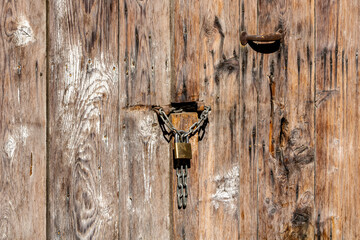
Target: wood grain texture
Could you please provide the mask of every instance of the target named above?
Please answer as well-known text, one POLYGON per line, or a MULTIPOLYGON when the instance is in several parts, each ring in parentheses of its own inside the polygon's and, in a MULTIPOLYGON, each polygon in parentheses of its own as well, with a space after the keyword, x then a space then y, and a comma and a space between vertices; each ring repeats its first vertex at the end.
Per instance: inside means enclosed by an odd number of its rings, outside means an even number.
POLYGON ((360 7, 358 1, 317 1, 316 10, 316 131, 316 214, 315 218, 316 224, 316 239, 356 239, 360 238, 359 213, 358 207, 360 202, 358 186, 359 182, 358 172, 360 167, 359 156, 359 81, 358 58, 359 44, 354 40, 359 38, 359 29, 354 27, 354 23, 359 23, 359 11, 360 7))
POLYGON ((46 134, 46 64, 45 60, 46 46, 46 12, 42 10, 45 6, 45 1, 10 1, 1 2, 0 11, 1 24, 0 31, 0 133, 0 239, 32 239, 34 235, 39 239, 45 239, 46 235, 46 134))
POLYGON ((120 158, 120 239, 169 239, 171 226, 170 223, 170 201, 169 196, 170 181, 169 177, 170 157, 169 144, 162 135, 156 114, 148 108, 136 110, 121 110, 120 158))
POLYGON ((171 18, 172 22, 172 65, 171 63, 172 71, 172 101, 177 102, 197 101, 199 98, 199 78, 200 64, 199 60, 200 40, 199 36, 200 26, 200 21, 199 17, 200 5, 199 1, 195 0, 181 0, 172 2, 172 14, 171 18))
MULTIPOLYGON (((199 54, 200 76, 198 85, 200 89, 199 95, 201 103, 212 106, 212 110, 209 116, 209 123, 199 144, 199 217, 200 239, 238 239, 240 235, 239 226, 239 205, 243 195, 239 193, 240 167, 242 163, 240 159, 240 113, 241 109, 239 105, 240 99, 240 67, 239 63, 240 47, 239 41, 240 7, 239 1, 200 1, 200 50, 199 54)), ((192 71, 198 71, 195 67, 192 71)))
POLYGON ((258 68, 259 80, 257 96, 257 135, 258 178, 258 239, 268 239, 270 236, 275 239, 312 239, 314 235, 314 224, 313 220, 314 204, 314 83, 313 75, 314 49, 314 1, 277 1, 273 2, 259 1, 258 34, 269 32, 275 32, 281 28, 286 34, 283 43, 278 51, 272 54, 262 54, 258 60, 258 68))
MULTIPOLYGON (((187 180, 188 192, 187 205, 185 209, 183 208, 179 209, 177 201, 177 181, 176 170, 172 161, 170 172, 172 180, 172 188, 170 192, 172 200, 171 204, 172 220, 172 234, 173 239, 200 239, 199 207, 200 201, 199 168, 198 141, 198 136, 197 134, 190 138, 192 150, 192 158, 190 161, 190 166, 188 170, 188 176, 187 180)), ((172 114, 170 119, 175 128, 179 130, 188 130, 192 124, 198 121, 198 114, 193 112, 194 113, 182 113, 172 114)))
POLYGON ((171 93, 170 88, 171 61, 170 42, 170 2, 157 0, 138 0, 134 1, 126 0, 120 1, 119 15, 120 19, 120 41, 119 45, 120 59, 120 86, 121 90, 120 101, 121 106, 125 107, 140 105, 165 105, 169 103, 171 93))
MULTIPOLYGON (((257 228, 258 224, 257 213, 257 157, 256 152, 257 148, 255 148, 257 139, 256 133, 257 113, 257 88, 256 84, 258 77, 258 68, 257 64, 258 54, 248 45, 241 48, 240 55, 240 81, 241 85, 240 100, 240 115, 239 119, 241 126, 239 139, 240 145, 240 163, 239 202, 240 214, 239 218, 240 228, 240 239, 257 239, 257 228)), ((257 29, 257 5, 250 0, 241 0, 240 31, 246 31, 250 34, 256 33, 257 29)))
MULTIPOLYGON (((179 0, 175 1, 147 0, 38 0, 34 1, 4 0, 0 6, 1 25, 0 32, 0 239, 302 239, 360 239, 359 187, 360 183, 359 75, 360 2, 348 0, 211 0, 179 0), (196 101, 212 107, 205 133, 191 137, 193 155, 188 181, 189 195, 187 209, 178 209, 176 196, 177 180, 173 163, 172 144, 160 129, 158 116, 152 110, 153 105, 170 107, 172 103, 196 101), (251 34, 275 33, 280 27, 285 33, 285 38, 278 51, 268 54, 256 52, 250 45, 240 47, 239 36, 241 30, 251 34)), ((199 117, 194 111, 172 114, 171 119, 176 128, 187 130, 199 117)))
POLYGON ((119 28, 120 33, 119 52, 120 58, 119 62, 120 68, 120 89, 119 93, 120 103, 120 141, 119 145, 120 163, 120 239, 169 239, 171 234, 170 189, 170 145, 162 135, 155 112, 151 111, 151 105, 169 105, 171 93, 170 88, 171 61, 170 36, 170 2, 157 0, 133 1, 126 0, 120 1, 119 10, 120 23, 119 28))
POLYGON ((119 219, 118 164, 118 57, 118 1, 63 1, 49 1, 48 9, 49 19, 49 87, 48 91, 49 111, 49 167, 48 238, 55 239, 117 239, 119 235, 118 228, 119 219))

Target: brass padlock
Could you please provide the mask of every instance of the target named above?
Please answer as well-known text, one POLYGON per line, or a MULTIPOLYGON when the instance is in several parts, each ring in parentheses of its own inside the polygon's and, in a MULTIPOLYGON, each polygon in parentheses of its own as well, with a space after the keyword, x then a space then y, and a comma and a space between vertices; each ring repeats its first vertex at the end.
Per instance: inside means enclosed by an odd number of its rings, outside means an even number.
POLYGON ((189 137, 187 136, 184 141, 183 137, 180 138, 179 134, 175 134, 175 145, 174 149, 175 159, 191 159, 192 157, 191 143, 189 143, 189 137))

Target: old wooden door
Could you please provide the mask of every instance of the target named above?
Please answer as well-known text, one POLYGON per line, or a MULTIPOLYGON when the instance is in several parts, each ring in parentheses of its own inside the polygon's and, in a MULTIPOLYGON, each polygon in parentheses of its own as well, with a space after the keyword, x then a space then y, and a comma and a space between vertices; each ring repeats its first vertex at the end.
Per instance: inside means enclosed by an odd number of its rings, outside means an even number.
MULTIPOLYGON (((1 4, 0 50, 0 239, 276 239, 360 239, 359 208, 360 163, 359 154, 359 70, 358 66, 360 4, 358 0, 138 0, 3 0, 1 4), (175 196, 176 180, 172 156, 172 143, 167 142, 152 106, 172 107, 174 103, 208 105, 212 108, 204 137, 192 136, 193 157, 189 171, 189 198, 187 209, 178 209, 175 196), (272 33, 281 28, 286 35, 278 50, 270 54, 259 53, 249 46, 241 46, 239 39, 242 30, 251 34, 272 33)), ((196 110, 172 114, 171 119, 178 128, 187 128, 199 118, 196 110)))

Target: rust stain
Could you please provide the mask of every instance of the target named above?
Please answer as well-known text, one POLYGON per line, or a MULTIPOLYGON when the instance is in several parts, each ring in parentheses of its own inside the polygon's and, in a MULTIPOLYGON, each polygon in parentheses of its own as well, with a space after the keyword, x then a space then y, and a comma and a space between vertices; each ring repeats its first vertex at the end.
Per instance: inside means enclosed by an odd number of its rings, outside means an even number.
POLYGON ((274 156, 274 147, 272 143, 273 133, 273 125, 272 120, 270 120, 269 133, 269 151, 272 156, 274 156))
POLYGON ((32 175, 32 171, 33 159, 32 153, 31 152, 30 161, 30 177, 32 175))
POLYGON ((123 110, 134 111, 147 111, 151 109, 153 107, 146 105, 129 105, 131 106, 123 107, 123 110))

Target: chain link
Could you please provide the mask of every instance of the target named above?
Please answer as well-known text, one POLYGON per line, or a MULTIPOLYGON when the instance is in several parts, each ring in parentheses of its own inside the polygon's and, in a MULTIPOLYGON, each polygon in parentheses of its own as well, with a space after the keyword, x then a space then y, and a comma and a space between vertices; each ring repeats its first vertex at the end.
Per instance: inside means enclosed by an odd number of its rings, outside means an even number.
POLYGON ((188 171, 188 167, 189 166, 185 165, 185 171, 183 173, 183 190, 184 188, 183 195, 183 207, 186 208, 187 202, 188 192, 187 183, 188 171))
POLYGON ((187 202, 188 192, 187 183, 188 167, 189 166, 185 165, 185 170, 183 165, 182 164, 180 168, 178 167, 176 168, 177 182, 177 196, 178 208, 186 208, 187 202))
POLYGON ((183 179, 182 180, 183 174, 182 175, 183 167, 184 166, 181 166, 181 169, 177 168, 176 167, 177 181, 178 185, 177 186, 177 195, 178 207, 181 208, 182 208, 183 204, 183 183, 182 185, 183 179))
MULTIPOLYGON (((188 131, 181 130, 181 131, 176 129, 173 125, 169 119, 167 115, 161 107, 157 107, 153 109, 158 112, 158 114, 165 125, 173 134, 178 134, 180 138, 181 139, 185 139, 186 137, 190 137, 196 134, 196 132, 200 129, 204 122, 208 119, 208 115, 211 110, 211 106, 205 106, 203 111, 200 116, 200 119, 191 126, 188 131)), ((179 109, 181 110, 172 110, 171 113, 174 112, 180 112, 183 110, 179 109)))
MULTIPOLYGON (((161 107, 155 107, 153 108, 157 113, 168 129, 168 132, 179 138, 180 142, 184 142, 184 141, 188 142, 190 137, 196 134, 206 121, 208 119, 208 115, 211 110, 211 106, 205 106, 203 111, 200 115, 200 119, 191 126, 188 131, 182 130, 177 130, 173 125, 170 120, 168 116, 161 107)), ((188 175, 188 165, 187 164, 176 167, 177 183, 177 190, 176 192, 177 196, 178 208, 186 208, 188 195, 188 187, 187 183, 188 175)), ((176 111, 173 107, 169 113, 175 113, 182 112, 182 109, 176 111)))

